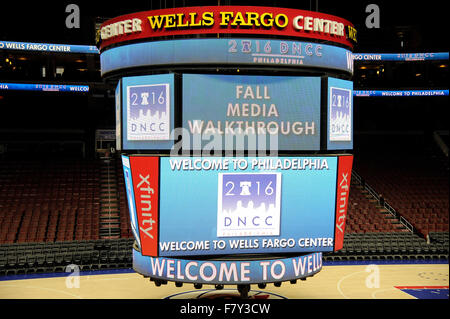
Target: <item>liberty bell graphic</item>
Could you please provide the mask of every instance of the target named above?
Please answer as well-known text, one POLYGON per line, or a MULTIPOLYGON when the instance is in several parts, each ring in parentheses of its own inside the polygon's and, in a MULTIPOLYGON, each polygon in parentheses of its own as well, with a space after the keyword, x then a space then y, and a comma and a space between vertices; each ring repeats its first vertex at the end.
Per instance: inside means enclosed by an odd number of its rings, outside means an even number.
POLYGON ((251 182, 249 181, 243 181, 241 182, 240 183, 241 191, 240 195, 244 196, 248 196, 251 195, 249 189, 251 186, 251 182))

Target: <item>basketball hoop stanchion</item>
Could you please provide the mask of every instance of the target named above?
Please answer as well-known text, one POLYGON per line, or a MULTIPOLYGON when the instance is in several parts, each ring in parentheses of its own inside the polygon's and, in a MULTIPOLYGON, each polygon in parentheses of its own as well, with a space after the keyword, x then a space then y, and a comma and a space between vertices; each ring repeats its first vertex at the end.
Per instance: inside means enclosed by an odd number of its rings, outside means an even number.
POLYGON ((347 20, 321 13, 282 8, 217 6, 207 11, 202 7, 178 8, 141 12, 112 19, 102 25, 101 62, 103 77, 116 84, 116 148, 121 154, 131 227, 135 240, 133 251, 133 269, 159 286, 172 281, 177 288, 188 282, 198 289, 210 284, 220 291, 226 285, 236 285, 241 298, 247 298, 252 284, 262 289, 269 284, 279 287, 284 281, 293 284, 317 274, 322 268, 322 255, 342 249, 353 157, 349 152, 353 147, 353 84, 350 80, 353 70, 352 50, 356 31, 347 20), (175 14, 178 18, 173 29, 167 18, 175 14), (220 34, 241 34, 235 38, 221 38, 220 34), (173 39, 161 41, 161 37, 170 33, 173 39), (212 32, 220 35, 215 39, 207 36, 212 32), (275 39, 275 35, 291 37, 275 39), (253 24, 251 28, 238 25, 253 24))

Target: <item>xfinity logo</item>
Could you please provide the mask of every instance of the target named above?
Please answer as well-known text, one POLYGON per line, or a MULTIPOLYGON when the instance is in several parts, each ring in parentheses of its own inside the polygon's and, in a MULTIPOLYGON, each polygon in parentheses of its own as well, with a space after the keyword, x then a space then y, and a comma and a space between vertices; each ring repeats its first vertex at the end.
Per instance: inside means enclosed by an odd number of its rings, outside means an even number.
POLYGON ((137 186, 137 189, 141 192, 138 199, 139 199, 142 206, 141 211, 141 224, 139 229, 146 235, 153 240, 154 237, 151 232, 153 228, 153 225, 156 221, 152 217, 152 203, 151 198, 154 193, 154 189, 150 185, 149 179, 150 175, 143 176, 139 174, 140 181, 137 186))
POLYGON ((349 190, 348 173, 343 173, 342 175, 342 179, 339 184, 339 195, 338 193, 339 198, 337 215, 337 219, 336 226, 339 230, 339 231, 343 233, 344 232, 344 228, 346 215, 345 215, 347 203, 348 194, 349 190))

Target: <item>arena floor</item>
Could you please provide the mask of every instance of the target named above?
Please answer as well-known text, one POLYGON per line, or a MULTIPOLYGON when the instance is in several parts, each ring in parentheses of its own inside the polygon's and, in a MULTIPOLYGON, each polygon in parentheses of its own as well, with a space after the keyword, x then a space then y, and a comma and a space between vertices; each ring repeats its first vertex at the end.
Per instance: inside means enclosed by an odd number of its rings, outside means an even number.
MULTIPOLYGON (((297 284, 283 283, 280 288, 269 283, 265 289, 259 289, 256 285, 252 285, 248 297, 256 299, 279 298, 298 299, 449 299, 449 266, 447 262, 441 264, 386 264, 324 265, 322 271, 315 276, 305 281, 298 281, 297 284)), ((236 286, 226 286, 221 290, 215 290, 213 286, 204 285, 201 289, 194 289, 193 284, 186 284, 179 288, 172 283, 158 287, 152 282, 131 270, 120 270, 122 271, 93 272, 77 276, 73 273, 26 276, 6 277, 0 278, 0 299, 154 299, 177 298, 187 299, 208 298, 231 298, 239 296, 236 286)))

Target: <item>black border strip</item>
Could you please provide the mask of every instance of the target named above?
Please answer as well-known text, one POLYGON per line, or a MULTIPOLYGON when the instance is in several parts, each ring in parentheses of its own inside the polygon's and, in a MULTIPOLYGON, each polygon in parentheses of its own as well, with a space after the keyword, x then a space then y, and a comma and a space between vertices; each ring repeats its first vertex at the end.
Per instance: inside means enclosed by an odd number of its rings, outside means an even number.
POLYGON ((160 166, 161 161, 161 157, 159 156, 157 157, 158 169, 158 207, 157 212, 158 224, 157 231, 158 229, 157 240, 157 244, 156 251, 158 258, 160 254, 160 244, 159 246, 160 238, 160 227, 161 223, 160 218, 161 218, 160 209, 161 187, 160 189, 161 181, 161 164, 160 166))
POLYGON ((341 155, 337 155, 339 156, 336 156, 337 162, 336 167, 336 183, 335 190, 336 188, 334 203, 335 208, 334 211, 334 216, 333 235, 333 250, 335 253, 336 249, 336 231, 337 215, 337 211, 338 207, 337 202, 338 193, 339 185, 339 175, 340 161, 341 155))

